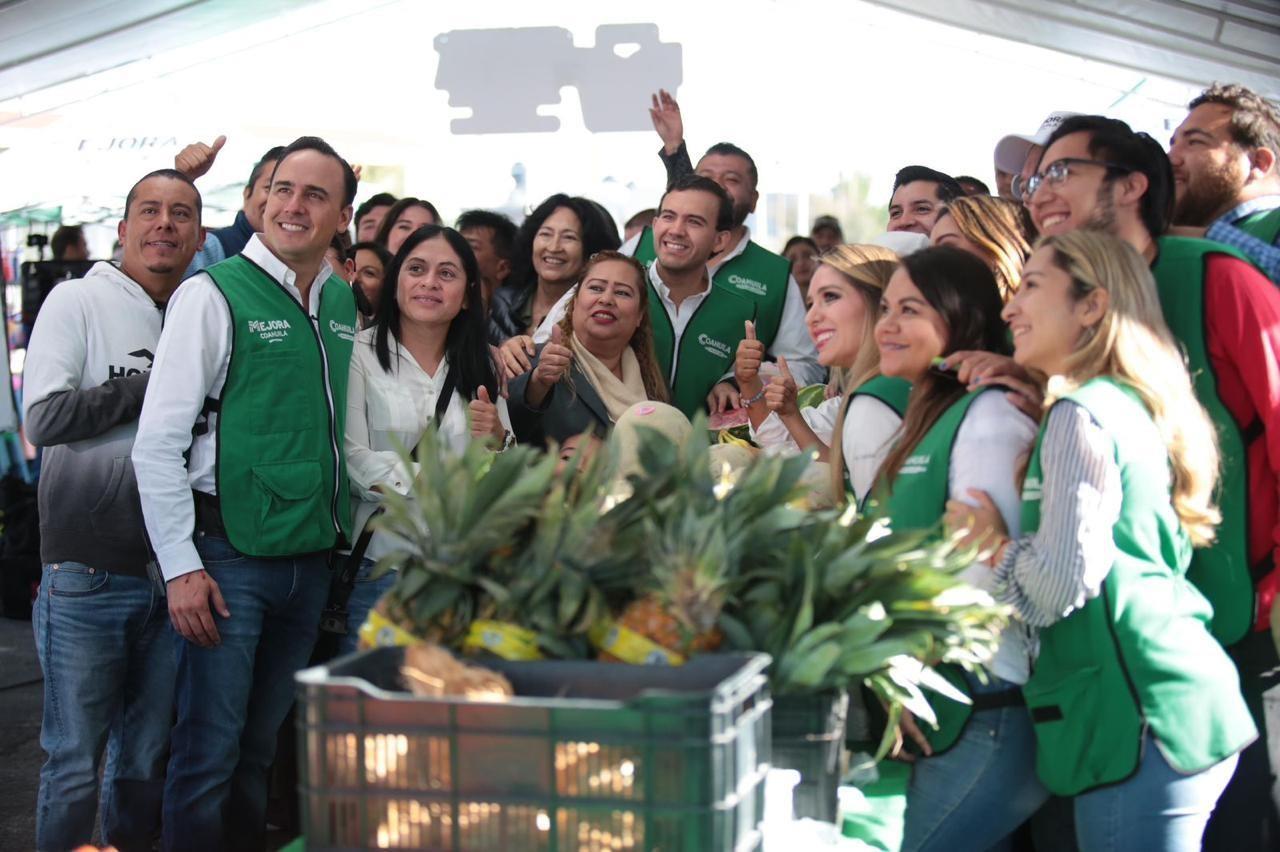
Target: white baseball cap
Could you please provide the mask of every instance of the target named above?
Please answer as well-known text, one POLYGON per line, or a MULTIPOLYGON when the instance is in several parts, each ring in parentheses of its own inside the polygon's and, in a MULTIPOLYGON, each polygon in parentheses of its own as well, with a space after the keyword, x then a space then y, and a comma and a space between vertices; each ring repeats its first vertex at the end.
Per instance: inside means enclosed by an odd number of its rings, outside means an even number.
POLYGON ((1007 135, 997 143, 994 153, 994 163, 997 169, 1010 174, 1019 174, 1032 147, 1045 145, 1054 132, 1063 121, 1080 113, 1065 111, 1056 111, 1047 116, 1033 135, 1007 135))
POLYGON ((888 249, 901 257, 907 256, 930 246, 930 240, 928 236, 917 232, 907 231, 886 231, 871 238, 868 242, 888 249))

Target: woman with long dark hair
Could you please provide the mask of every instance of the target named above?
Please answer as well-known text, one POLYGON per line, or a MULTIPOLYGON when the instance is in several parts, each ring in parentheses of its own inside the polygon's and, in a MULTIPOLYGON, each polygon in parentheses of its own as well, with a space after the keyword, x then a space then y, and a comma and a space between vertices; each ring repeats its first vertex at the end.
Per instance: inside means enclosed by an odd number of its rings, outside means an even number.
MULTIPOLYGON (((495 291, 491 305, 490 342, 498 346, 512 336, 531 335, 551 309, 580 278, 588 258, 600 251, 617 249, 620 243, 616 229, 610 217, 592 200, 558 193, 547 198, 526 219, 518 232, 512 257, 512 271, 507 283, 495 291)), ((533 349, 530 338, 528 349, 533 349)))
MULTIPOLYGON (((944 357, 957 350, 1008 351, 1000 291, 989 267, 973 255, 954 248, 935 247, 904 257, 885 290, 875 334, 880 353, 880 374, 910 381, 912 388, 898 441, 883 464, 872 492, 872 512, 888 518, 894 531, 919 529, 940 531, 948 499, 977 503, 970 490, 986 491, 1010 529, 1017 529, 1020 498, 1016 474, 1034 439, 1036 424, 1014 406, 999 387, 970 392, 953 375, 934 366, 944 357)), ((1022 625, 1013 622, 1004 632, 985 682, 959 669, 945 668, 944 674, 973 700, 969 706, 931 692, 929 697, 939 723, 936 731, 904 715, 902 731, 924 756, 916 760, 908 793, 903 849, 987 849, 1005 838, 1048 797, 1035 775, 1033 733, 1020 688, 1028 679, 1030 650, 1022 625)), ((977 561, 961 575, 979 589, 992 586, 990 570, 977 561)))
POLYGON ((428 200, 411 197, 399 199, 388 211, 373 241, 385 247, 390 254, 395 255, 405 239, 420 228, 429 225, 439 225, 442 221, 438 211, 428 200))
MULTIPOLYGON (((485 333, 484 309, 478 266, 468 242, 454 229, 429 225, 412 232, 400 246, 385 277, 374 324, 357 335, 349 375, 345 447, 357 530, 363 530, 380 503, 381 493, 390 490, 406 495, 417 472, 415 464, 406 465, 398 449, 413 449, 429 425, 435 424, 445 445, 460 452, 470 440, 486 440, 499 447, 510 441, 509 423, 485 333)), ((379 597, 394 583, 394 574, 374 580, 370 576, 377 558, 394 548, 394 541, 380 531, 368 538, 354 591, 348 605, 347 649, 354 648, 355 632, 379 597)))

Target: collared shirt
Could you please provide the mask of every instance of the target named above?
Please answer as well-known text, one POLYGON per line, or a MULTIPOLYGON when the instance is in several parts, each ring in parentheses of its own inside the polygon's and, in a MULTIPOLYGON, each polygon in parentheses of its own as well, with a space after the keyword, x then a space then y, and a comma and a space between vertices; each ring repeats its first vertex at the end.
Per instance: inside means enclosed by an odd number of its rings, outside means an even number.
MULTIPOLYGON (((793 276, 789 276, 783 312, 775 338, 766 351, 775 358, 784 357, 799 386, 825 382, 825 370, 818 364, 816 347, 809 335, 805 319, 806 309, 798 285, 793 276)), ((575 285, 553 307, 533 335, 535 343, 543 343, 550 339, 551 328, 563 317, 569 300, 576 291, 575 285)), ((708 277, 712 278, 719 267, 744 251, 751 238, 748 228, 743 237, 734 248, 711 260, 707 265, 708 277)), ((697 303, 687 299, 684 304, 692 305, 682 324, 678 324, 678 316, 667 306, 678 337, 697 303)), ((641 236, 637 235, 622 245, 619 252, 633 256, 641 236)), ((650 278, 654 280, 653 269, 658 265, 655 261, 650 267, 650 278)))
POLYGON ((1206 238, 1225 244, 1240 251, 1253 261, 1273 282, 1280 283, 1280 245, 1268 243, 1237 227, 1236 223, 1253 214, 1272 210, 1280 206, 1280 195, 1271 195, 1257 198, 1241 203, 1220 217, 1210 225, 1206 232, 1206 238))
POLYGON ((669 384, 673 381, 679 360, 680 342, 689 323, 700 306, 712 292, 712 288, 709 277, 705 279, 707 285, 701 292, 688 296, 677 306, 670 296, 670 290, 661 277, 658 271, 659 263, 655 262, 648 267, 649 279, 657 295, 670 320, 672 326, 674 343, 670 373, 667 378, 669 384))
MULTIPOLYGON (((169 301, 132 454, 148 534, 166 581, 203 568, 193 540, 195 519, 192 489, 215 495, 216 413, 209 414, 207 431, 193 438, 192 430, 203 410, 206 398, 220 398, 227 374, 233 345, 230 309, 208 273, 203 272, 185 281, 169 301)), ((282 285, 294 299, 303 304, 295 273, 254 235, 241 252, 282 285)), ((332 271, 325 261, 310 286, 308 314, 317 328, 321 292, 332 271)))
MULTIPOLYGON (((344 446, 354 511, 356 532, 362 530, 382 499, 381 489, 389 489, 405 496, 418 472, 416 463, 406 464, 399 450, 412 451, 433 419, 448 371, 448 359, 442 359, 434 376, 427 373, 392 334, 387 335, 391 370, 384 369, 377 358, 374 346, 375 328, 358 333, 352 356, 347 392, 346 432, 344 446)), ((468 417, 468 401, 455 389, 440 424, 439 437, 451 453, 462 454, 471 439, 468 417)), ((374 533, 364 557, 376 560, 394 548, 394 540, 382 532, 374 533)), ((499 397, 495 404, 504 427, 511 429, 505 400, 499 397)))

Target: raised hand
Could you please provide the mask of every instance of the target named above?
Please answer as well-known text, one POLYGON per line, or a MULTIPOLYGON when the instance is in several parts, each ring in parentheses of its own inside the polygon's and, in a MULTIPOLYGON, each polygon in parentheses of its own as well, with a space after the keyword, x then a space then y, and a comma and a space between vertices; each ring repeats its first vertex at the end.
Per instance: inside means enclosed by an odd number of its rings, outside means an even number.
POLYGON ((176 170, 195 180, 207 173, 213 165, 219 152, 226 143, 226 135, 219 135, 210 146, 200 142, 192 143, 183 148, 175 157, 174 165, 176 170))
POLYGON ((744 338, 739 342, 735 355, 734 373, 737 384, 742 393, 750 397, 756 395, 760 389, 759 370, 765 355, 765 345, 757 339, 754 322, 747 319, 744 323, 744 338))
POLYGON ((649 112, 654 127, 663 142, 665 154, 674 154, 679 148, 684 138, 683 122, 679 106, 674 97, 665 90, 660 89, 657 94, 652 95, 652 104, 649 112))
POLYGON ((550 341, 544 346, 537 366, 531 378, 541 384, 549 387, 559 382, 569 371, 573 358, 573 352, 564 344, 563 335, 560 326, 556 324, 553 328, 550 341))
POLYGON ((779 357, 777 362, 780 374, 771 378, 770 383, 766 386, 764 401, 769 410, 778 413, 780 417, 795 416, 799 415, 797 400, 798 387, 783 357, 779 357))
POLYGON ((471 437, 475 439, 482 439, 490 437, 502 437, 505 433, 505 429, 500 420, 496 405, 492 402, 487 388, 482 385, 478 388, 475 399, 469 403, 469 408, 471 423, 471 437))

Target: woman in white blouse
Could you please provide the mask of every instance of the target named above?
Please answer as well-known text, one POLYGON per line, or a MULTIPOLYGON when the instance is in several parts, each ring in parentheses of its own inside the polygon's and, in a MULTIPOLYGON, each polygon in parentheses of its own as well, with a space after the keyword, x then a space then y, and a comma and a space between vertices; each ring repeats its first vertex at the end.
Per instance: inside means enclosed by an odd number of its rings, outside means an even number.
MULTIPOLYGON (((443 445, 459 452, 473 439, 485 439, 500 447, 510 440, 509 422, 486 338, 486 327, 477 262, 467 241, 453 229, 429 225, 414 231, 401 245, 385 276, 375 323, 357 335, 350 368, 345 448, 356 529, 363 531, 388 489, 406 495, 417 472, 417 464, 406 464, 397 449, 414 449, 430 424, 437 421, 443 445)), ((377 600, 394 582, 393 572, 373 580, 371 574, 378 559, 395 548, 394 539, 379 530, 368 541, 348 604, 348 629, 342 651, 355 650, 356 632, 377 600)))
POLYGON ((803 411, 796 406, 796 385, 782 363, 783 375, 772 377, 766 385, 758 373, 765 349, 749 328, 736 353, 735 376, 747 408, 753 439, 768 451, 817 450, 820 460, 830 462, 836 477, 845 477, 854 497, 860 501, 869 489, 901 423, 910 386, 903 380, 880 376, 879 351, 872 336, 884 288, 898 265, 898 256, 886 248, 868 245, 839 245, 823 255, 809 285, 806 324, 817 349, 821 366, 845 370, 849 391, 803 411))

